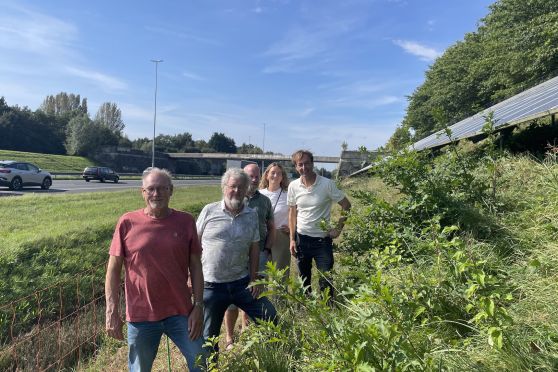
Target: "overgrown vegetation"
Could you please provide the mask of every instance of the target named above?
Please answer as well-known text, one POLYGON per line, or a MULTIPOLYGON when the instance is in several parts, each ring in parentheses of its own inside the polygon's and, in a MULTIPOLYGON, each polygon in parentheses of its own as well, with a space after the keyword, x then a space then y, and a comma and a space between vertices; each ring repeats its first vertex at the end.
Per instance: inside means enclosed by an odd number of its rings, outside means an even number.
POLYGON ((337 289, 333 307, 319 295, 307 297, 299 281, 282 282, 280 273, 271 268, 267 285, 282 314, 280 325, 262 324, 243 333, 241 346, 233 353, 221 355, 215 369, 230 371, 247 370, 276 371, 467 370, 555 370, 558 366, 558 317, 557 313, 558 239, 558 164, 555 154, 549 154, 543 162, 527 156, 515 157, 500 153, 488 142, 479 146, 468 144, 451 146, 440 156, 434 157, 426 153, 409 152, 387 158, 374 171, 383 182, 374 182, 381 189, 368 189, 354 184, 352 195, 355 206, 349 217, 343 240, 338 246, 334 283, 337 289), (388 200, 380 195, 387 195, 386 187, 392 192, 388 200))

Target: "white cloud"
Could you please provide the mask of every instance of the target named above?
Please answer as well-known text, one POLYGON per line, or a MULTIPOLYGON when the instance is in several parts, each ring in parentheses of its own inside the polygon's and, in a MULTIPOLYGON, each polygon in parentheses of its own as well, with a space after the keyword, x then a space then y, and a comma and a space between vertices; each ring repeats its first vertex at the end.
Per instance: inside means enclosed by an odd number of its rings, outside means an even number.
POLYGON ((192 80, 201 81, 205 80, 206 79, 197 74, 191 72, 185 71, 183 73, 182 71, 182 76, 192 80))
POLYGON ((128 87, 126 83, 118 79, 102 73, 97 71, 87 70, 70 66, 66 66, 66 71, 72 75, 85 79, 96 85, 97 85, 104 89, 111 91, 117 91, 124 90, 128 87))
POLYGON ((145 26, 145 30, 155 33, 157 33, 181 39, 193 41, 199 43, 211 45, 216 46, 220 46, 221 42, 217 41, 217 40, 200 36, 190 33, 186 33, 181 31, 177 31, 173 29, 155 26, 145 26))
POLYGON ((263 69, 263 73, 293 72, 307 69, 314 64, 322 62, 330 57, 336 49, 332 47, 337 39, 353 31, 358 23, 357 19, 347 18, 334 21, 330 19, 319 24, 302 27, 298 26, 290 28, 283 38, 269 47, 262 56, 275 58, 276 60, 263 69))
POLYGON ((393 104, 398 103, 405 102, 402 98, 394 96, 388 95, 383 96, 366 98, 359 98, 349 97, 339 98, 335 100, 331 101, 331 105, 341 107, 347 107, 362 108, 366 109, 373 110, 379 107, 393 104))
POLYGON ((29 8, 25 8, 15 5, 8 5, 2 9, 2 15, 0 15, 0 48, 14 51, 23 52, 39 55, 53 57, 57 57, 61 59, 73 54, 72 47, 78 36, 78 29, 72 24, 56 18, 33 11, 29 8))
POLYGON ((393 43, 399 46, 408 53, 418 56, 421 60, 431 62, 441 55, 442 53, 432 48, 427 47, 418 43, 412 41, 400 40, 394 40, 393 43))

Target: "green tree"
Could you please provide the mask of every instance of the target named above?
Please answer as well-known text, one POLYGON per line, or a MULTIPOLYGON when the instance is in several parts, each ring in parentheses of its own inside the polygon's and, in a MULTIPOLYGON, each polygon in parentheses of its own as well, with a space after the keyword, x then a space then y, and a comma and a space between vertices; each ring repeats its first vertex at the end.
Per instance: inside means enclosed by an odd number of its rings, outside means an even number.
POLYGON ((122 119, 121 111, 118 107, 116 103, 108 102, 104 102, 99 108, 95 116, 95 121, 100 124, 105 126, 115 133, 121 135, 125 125, 122 119))
POLYGON ((392 151, 396 151, 401 150, 411 144, 411 135, 408 129, 402 126, 398 126, 393 134, 388 141, 387 145, 387 149, 392 151))
POLYGON ((242 143, 242 145, 237 149, 237 153, 244 154, 263 154, 263 150, 257 146, 250 144, 242 143))
POLYGON ((211 137, 208 142, 208 146, 213 149, 217 152, 224 153, 236 153, 237 149, 235 143, 233 139, 228 137, 223 133, 219 133, 215 132, 211 137))
POLYGON ((413 140, 417 140, 445 127, 453 124, 484 109, 548 79, 558 74, 558 2, 543 0, 499 0, 490 6, 490 13, 482 19, 477 31, 466 35, 463 40, 450 47, 427 71, 424 83, 416 89, 409 98, 409 104, 401 127, 414 130, 413 140))
POLYGON ((69 155, 93 156, 103 146, 117 145, 119 141, 119 136, 107 127, 92 120, 86 115, 78 116, 71 119, 68 125, 68 129, 66 145, 67 151, 69 155))
POLYGON ((81 99, 79 94, 69 94, 65 92, 61 92, 53 96, 53 95, 47 96, 41 105, 39 109, 48 114, 59 115, 63 115, 68 113, 81 114, 87 114, 87 99, 85 98, 81 99))
POLYGON ((57 130, 57 125, 52 117, 45 115, 41 112, 32 112, 27 108, 21 108, 17 106, 10 107, 2 96, 0 100, 0 148, 12 150, 60 154, 65 153, 63 142, 63 136, 59 136, 57 130))

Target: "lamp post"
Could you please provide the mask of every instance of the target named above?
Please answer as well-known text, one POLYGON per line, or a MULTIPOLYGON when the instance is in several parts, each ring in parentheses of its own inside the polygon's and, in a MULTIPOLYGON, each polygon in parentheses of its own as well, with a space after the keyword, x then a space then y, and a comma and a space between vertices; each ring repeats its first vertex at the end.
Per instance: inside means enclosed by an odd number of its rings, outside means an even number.
POLYGON ((155 138, 156 128, 157 106, 157 98, 158 76, 158 64, 164 60, 151 60, 151 62, 155 63, 155 84, 154 105, 154 116, 153 131, 152 152, 152 160, 151 167, 154 167, 155 149, 155 138))
MULTIPOLYGON (((263 156, 261 157, 265 157, 265 139, 266 123, 263 123, 263 137, 262 148, 263 156)), ((264 169, 264 159, 262 159, 262 164, 261 171, 263 175, 264 169)))

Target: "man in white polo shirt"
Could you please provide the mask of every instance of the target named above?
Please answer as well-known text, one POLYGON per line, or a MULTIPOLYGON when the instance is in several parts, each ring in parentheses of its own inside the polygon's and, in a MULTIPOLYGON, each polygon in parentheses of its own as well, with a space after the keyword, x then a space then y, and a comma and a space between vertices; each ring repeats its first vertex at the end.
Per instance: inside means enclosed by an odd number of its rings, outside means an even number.
MULTIPOLYGON (((313 154, 306 150, 298 150, 292 156, 292 161, 300 177, 289 184, 287 196, 287 203, 289 207, 290 249, 292 255, 296 257, 299 272, 308 291, 311 291, 311 278, 312 260, 316 261, 316 268, 326 275, 333 267, 332 239, 339 237, 347 216, 342 215, 337 224, 328 231, 322 230, 323 221, 329 226, 331 207, 333 203, 338 203, 344 212, 350 211, 351 205, 343 192, 339 190, 333 181, 314 173, 313 154)), ((322 276, 319 281, 321 292, 329 287, 331 297, 333 294, 333 288, 330 280, 322 276)))

